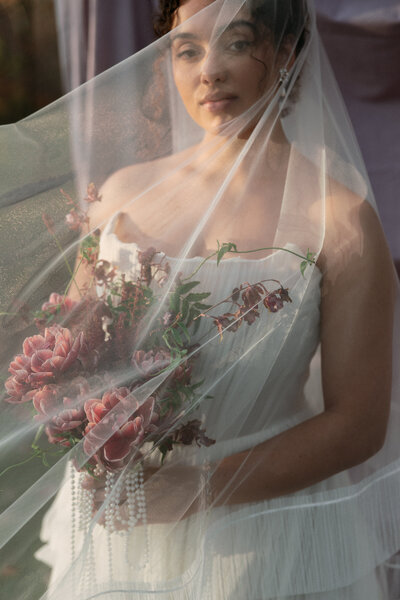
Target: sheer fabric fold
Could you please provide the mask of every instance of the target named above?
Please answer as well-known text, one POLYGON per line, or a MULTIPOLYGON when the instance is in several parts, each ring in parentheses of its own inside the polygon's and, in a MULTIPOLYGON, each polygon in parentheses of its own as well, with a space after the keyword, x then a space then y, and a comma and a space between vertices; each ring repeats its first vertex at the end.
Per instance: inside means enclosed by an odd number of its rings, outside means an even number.
MULTIPOLYGON (((384 341, 393 358, 390 413, 384 444, 367 458, 309 486, 272 497, 261 493, 233 500, 264 459, 266 481, 272 467, 259 453, 259 446, 322 414, 333 397, 325 382, 329 359, 325 331, 343 330, 363 305, 363 291, 370 281, 365 265, 375 243, 372 232, 380 229, 368 177, 341 98, 319 40, 312 1, 252 0, 216 0, 180 21, 158 41, 20 123, 0 128, 2 154, 1 223, 8 235, 2 237, 2 366, 6 385, 0 427, 2 510, 0 525, 3 573, 11 563, 24 574, 24 583, 9 580, 10 597, 50 599, 77 598, 211 600, 310 599, 343 600, 396 598, 396 553, 400 550, 400 471, 399 292, 393 271, 391 283, 370 293, 393 295, 393 324, 384 341), (213 489, 216 473, 239 456, 224 489, 213 489), (338 288, 347 314, 339 314, 325 299, 338 288), (202 62, 202 84, 195 89, 195 68, 202 62)), ((350 328, 337 349, 343 364, 361 368, 365 353, 356 356, 350 328)), ((335 392, 351 401, 358 391, 340 381, 335 392)), ((376 404, 384 409, 388 376, 385 371, 376 404)))

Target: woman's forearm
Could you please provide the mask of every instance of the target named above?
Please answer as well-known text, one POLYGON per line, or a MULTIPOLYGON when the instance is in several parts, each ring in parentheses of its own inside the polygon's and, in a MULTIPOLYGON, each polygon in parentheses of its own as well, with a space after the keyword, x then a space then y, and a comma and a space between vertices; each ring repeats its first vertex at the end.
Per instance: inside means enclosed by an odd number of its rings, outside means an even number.
POLYGON ((222 460, 213 472, 210 482, 214 505, 237 504, 259 501, 289 494, 308 487, 352 466, 363 462, 378 451, 382 444, 363 424, 361 419, 357 426, 347 418, 340 414, 332 412, 324 412, 256 446, 250 450, 235 454, 222 460))

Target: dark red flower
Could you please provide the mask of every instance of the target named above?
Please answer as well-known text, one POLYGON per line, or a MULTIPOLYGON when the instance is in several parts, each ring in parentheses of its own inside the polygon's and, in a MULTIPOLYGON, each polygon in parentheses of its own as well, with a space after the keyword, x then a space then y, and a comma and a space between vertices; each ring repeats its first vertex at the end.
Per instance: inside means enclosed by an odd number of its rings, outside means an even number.
POLYGON ((271 293, 266 296, 263 301, 264 305, 270 312, 275 313, 282 309, 283 307, 283 302, 282 298, 276 295, 276 293, 271 293))
POLYGON ((200 428, 202 424, 200 420, 192 420, 175 431, 172 437, 173 441, 185 445, 191 445, 195 442, 199 447, 203 445, 204 446, 208 447, 214 444, 216 441, 209 438, 205 435, 205 430, 200 428))
POLYGON ((246 308, 257 308, 257 304, 261 301, 262 295, 264 290, 259 286, 253 285, 247 287, 242 293, 242 297, 244 304, 246 308))
POLYGON ((292 302, 292 300, 289 295, 288 290, 288 288, 280 288, 278 291, 279 294, 283 302, 292 302))

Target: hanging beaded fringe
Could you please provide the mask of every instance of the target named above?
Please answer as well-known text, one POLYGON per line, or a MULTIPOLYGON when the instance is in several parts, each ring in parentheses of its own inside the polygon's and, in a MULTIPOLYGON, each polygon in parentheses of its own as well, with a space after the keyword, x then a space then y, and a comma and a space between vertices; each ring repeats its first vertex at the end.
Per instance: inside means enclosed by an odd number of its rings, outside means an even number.
MULTIPOLYGON (((139 465, 135 470, 129 471, 117 479, 116 474, 109 472, 106 473, 106 485, 105 489, 106 499, 105 519, 108 541, 108 548, 109 558, 112 554, 112 545, 111 534, 116 533, 125 537, 126 550, 125 553, 125 559, 129 565, 129 544, 132 533, 136 525, 140 523, 142 526, 146 527, 147 521, 146 501, 144 489, 144 481, 143 468, 139 465), (120 509, 120 504, 121 500, 124 496, 124 491, 126 496, 127 518, 123 518, 120 509)), ((146 540, 142 563, 138 566, 141 568, 148 564, 149 556, 149 545, 147 531, 146 529, 146 540)), ((113 562, 109 559, 110 565, 113 562)))
MULTIPOLYGON (((147 516, 143 469, 140 465, 122 475, 109 472, 105 472, 104 526, 106 534, 108 571, 110 581, 114 580, 113 557, 113 536, 117 535, 124 538, 125 548, 125 559, 128 565, 143 569, 149 562, 149 542, 147 528, 147 516), (131 565, 130 558, 130 549, 134 528, 139 524, 144 527, 145 539, 145 546, 141 555, 143 557, 139 565, 136 561, 131 565), (122 504, 126 505, 123 515, 120 509, 122 504)), ((95 491, 86 489, 82 486, 83 480, 87 477, 86 473, 78 473, 71 463, 70 470, 72 509, 71 536, 71 558, 73 562, 78 552, 77 544, 78 536, 86 540, 85 567, 82 571, 82 577, 74 577, 74 587, 80 579, 80 586, 89 593, 89 588, 94 586, 93 575, 96 571, 95 566, 95 550, 93 536, 93 532, 90 528, 93 516, 95 491)))

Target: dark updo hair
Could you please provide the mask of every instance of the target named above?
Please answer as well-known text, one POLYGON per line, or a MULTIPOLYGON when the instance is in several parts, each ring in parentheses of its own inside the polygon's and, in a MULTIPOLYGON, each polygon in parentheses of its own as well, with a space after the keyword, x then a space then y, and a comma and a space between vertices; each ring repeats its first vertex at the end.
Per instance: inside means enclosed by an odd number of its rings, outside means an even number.
MULTIPOLYGON (((255 25, 259 27, 261 36, 263 28, 266 28, 272 32, 276 46, 287 36, 292 36, 297 40, 296 49, 296 55, 301 51, 306 39, 306 27, 308 19, 308 12, 305 0, 249 0, 250 9, 255 25)), ((176 12, 182 3, 181 0, 159 0, 159 13, 156 17, 154 25, 154 29, 157 35, 161 36, 171 31, 173 22, 176 12)))

